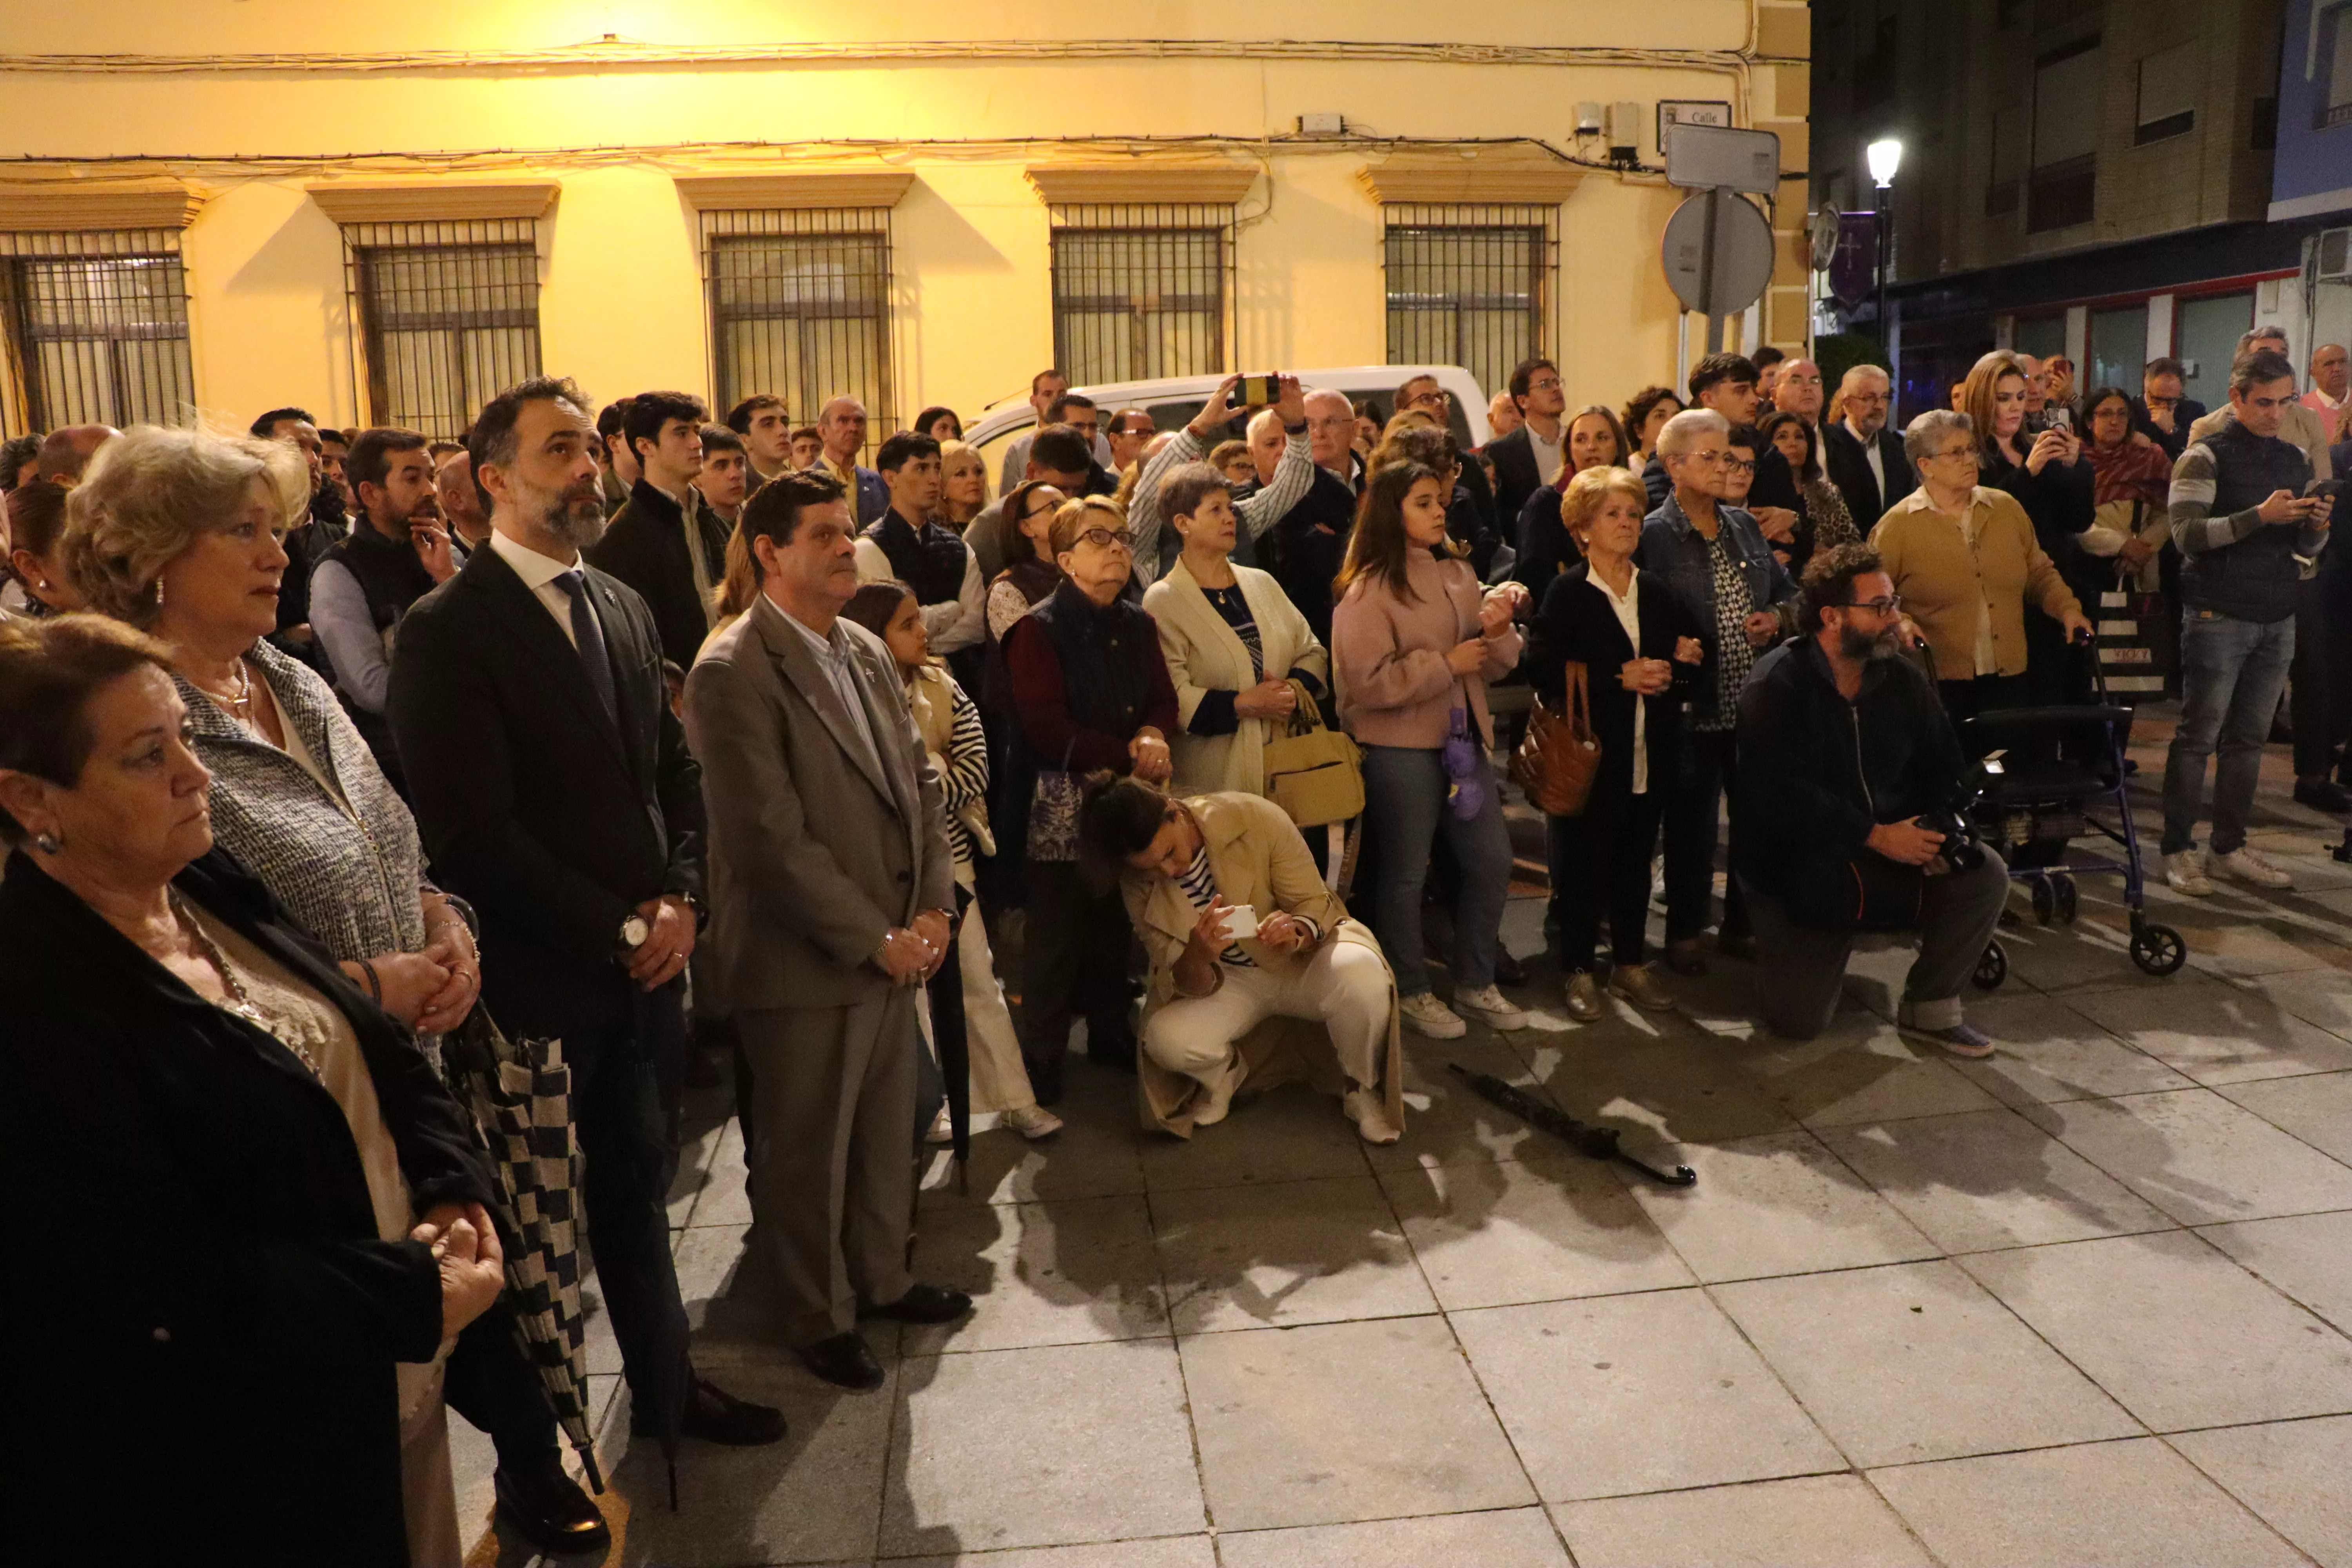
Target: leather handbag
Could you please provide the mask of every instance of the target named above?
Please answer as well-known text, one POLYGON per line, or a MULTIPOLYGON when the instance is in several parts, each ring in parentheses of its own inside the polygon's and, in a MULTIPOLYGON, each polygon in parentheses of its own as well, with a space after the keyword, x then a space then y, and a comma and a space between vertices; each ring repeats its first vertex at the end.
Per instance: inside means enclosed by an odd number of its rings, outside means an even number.
POLYGON ((1526 735, 1510 760, 1510 773, 1531 802, 1549 816, 1572 817, 1583 813, 1601 759, 1601 744, 1591 721, 1587 666, 1572 660, 1565 665, 1565 713, 1553 711, 1538 695, 1529 712, 1526 735))
POLYGON ((1327 725, 1314 699, 1301 681, 1289 682, 1298 700, 1286 732, 1268 739, 1262 753, 1266 795, 1301 828, 1349 821, 1360 815, 1366 805, 1360 749, 1349 734, 1327 725))

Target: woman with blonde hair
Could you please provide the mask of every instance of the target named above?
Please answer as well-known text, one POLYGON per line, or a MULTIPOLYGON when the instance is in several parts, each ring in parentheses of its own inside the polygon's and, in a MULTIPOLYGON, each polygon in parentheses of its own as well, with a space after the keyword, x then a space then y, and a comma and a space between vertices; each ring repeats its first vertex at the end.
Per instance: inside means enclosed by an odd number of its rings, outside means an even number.
MULTIPOLYGON (((2063 426, 2032 432, 2024 427, 2031 376, 2019 354, 1998 349, 1979 358, 1960 386, 1959 411, 1969 415, 1979 447, 1978 487, 2010 494, 2024 510, 2040 548, 2079 599, 2098 592, 2097 574, 2086 571, 2079 537, 2095 518, 2095 472, 2084 454, 2081 437, 2063 426)), ((2063 630, 2050 616, 2030 611, 2024 627, 2032 701, 2063 703, 2081 695, 2086 680, 2077 679, 2063 630)))
POLYGON ((1604 1012, 1593 954, 1601 914, 1609 913, 1614 963, 1607 990, 1649 1011, 1667 1011, 1673 1001, 1646 960, 1650 866, 1677 772, 1682 705, 1675 694, 1704 659, 1703 629, 1663 579, 1634 567, 1632 555, 1641 538, 1648 492, 1632 470, 1612 464, 1575 474, 1561 500, 1564 528, 1585 541, 1584 558, 1550 582, 1531 626, 1528 668, 1530 683, 1554 712, 1564 712, 1570 665, 1585 672, 1591 722, 1601 741, 1601 765, 1582 816, 1546 819, 1554 914, 1560 928, 1568 1011, 1580 1021, 1596 1021, 1604 1012))
POLYGON ((986 460, 978 450, 961 439, 946 439, 940 444, 941 497, 937 514, 939 520, 961 535, 971 522, 992 501, 986 460))

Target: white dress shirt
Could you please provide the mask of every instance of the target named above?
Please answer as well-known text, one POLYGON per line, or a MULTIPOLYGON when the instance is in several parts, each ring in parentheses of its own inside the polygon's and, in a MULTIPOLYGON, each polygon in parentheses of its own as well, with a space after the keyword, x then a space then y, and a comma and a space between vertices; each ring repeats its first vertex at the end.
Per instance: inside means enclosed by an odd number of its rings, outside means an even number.
POLYGON ((819 634, 780 607, 764 592, 754 599, 753 613, 776 616, 802 636, 845 705, 866 748, 865 759, 877 776, 883 776, 878 748, 857 682, 849 666, 848 636, 837 619, 827 636, 819 634))
POLYGON ((1848 418, 1843 422, 1847 431, 1860 445, 1876 487, 1883 507, 1891 507, 1898 498, 1887 496, 1885 489, 1885 479, 1883 456, 1874 436, 1864 436, 1848 418))
POLYGON ((564 574, 575 570, 585 572, 584 564, 576 558, 569 563, 552 559, 518 542, 501 531, 493 531, 489 546, 516 574, 553 618, 568 642, 578 647, 572 619, 572 597, 555 580, 564 574))
POLYGON ((1546 485, 1557 482, 1563 464, 1568 432, 1564 424, 1558 439, 1548 441, 1530 421, 1526 426, 1531 450, 1536 461, 1539 480, 1546 485))
MULTIPOLYGON (((1621 598, 1598 572, 1587 571, 1587 580, 1605 595, 1638 658, 1642 657, 1638 608, 1638 570, 1630 575, 1625 595, 1621 598)), ((1632 794, 1645 795, 1648 783, 1648 763, 1645 742, 1647 697, 1637 694, 1633 734, 1632 794)))

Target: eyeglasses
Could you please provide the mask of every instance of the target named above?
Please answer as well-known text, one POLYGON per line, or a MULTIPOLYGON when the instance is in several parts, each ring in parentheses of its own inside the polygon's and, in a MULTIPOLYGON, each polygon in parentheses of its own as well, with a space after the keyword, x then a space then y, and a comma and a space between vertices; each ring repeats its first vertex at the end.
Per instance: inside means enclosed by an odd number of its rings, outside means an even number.
POLYGON ((1707 467, 1721 467, 1729 460, 1729 453, 1720 450, 1698 450, 1685 454, 1685 460, 1707 467))
POLYGON ((1852 601, 1844 608, 1868 610, 1878 616, 1885 616, 1897 611, 1902 602, 1901 595, 1897 594, 1865 601, 1852 601))
POLYGON ((1125 530, 1116 531, 1097 526, 1080 532, 1074 541, 1074 545, 1079 543, 1090 544, 1099 548, 1116 547, 1132 552, 1131 537, 1125 530))
POLYGON ((1416 393, 1404 400, 1407 406, 1428 404, 1443 406, 1450 403, 1450 394, 1442 389, 1431 389, 1416 393))
POLYGON ((1530 390, 1559 390, 1565 384, 1559 377, 1546 377, 1529 381, 1530 390))
POLYGON ((1966 461, 1973 466, 1979 462, 1979 454, 1972 443, 1964 447, 1927 454, 1927 458, 1940 461, 1966 461))
POLYGON ((1723 466, 1727 473, 1744 473, 1752 474, 1757 471, 1758 462, 1752 459, 1742 459, 1726 455, 1723 460, 1723 466))

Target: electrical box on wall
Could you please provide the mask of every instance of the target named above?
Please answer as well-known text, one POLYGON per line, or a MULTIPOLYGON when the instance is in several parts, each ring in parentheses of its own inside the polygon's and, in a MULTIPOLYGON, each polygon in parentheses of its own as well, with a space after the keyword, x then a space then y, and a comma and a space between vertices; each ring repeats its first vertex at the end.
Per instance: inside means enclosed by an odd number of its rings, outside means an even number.
POLYGON ((1611 105, 1608 115, 1607 140, 1611 156, 1617 161, 1629 163, 1638 160, 1644 113, 1643 104, 1634 100, 1620 100, 1611 105))
POLYGON ((1297 116, 1297 131, 1299 134, 1310 136, 1337 136, 1346 133, 1347 126, 1344 115, 1337 113, 1307 113, 1297 116))

